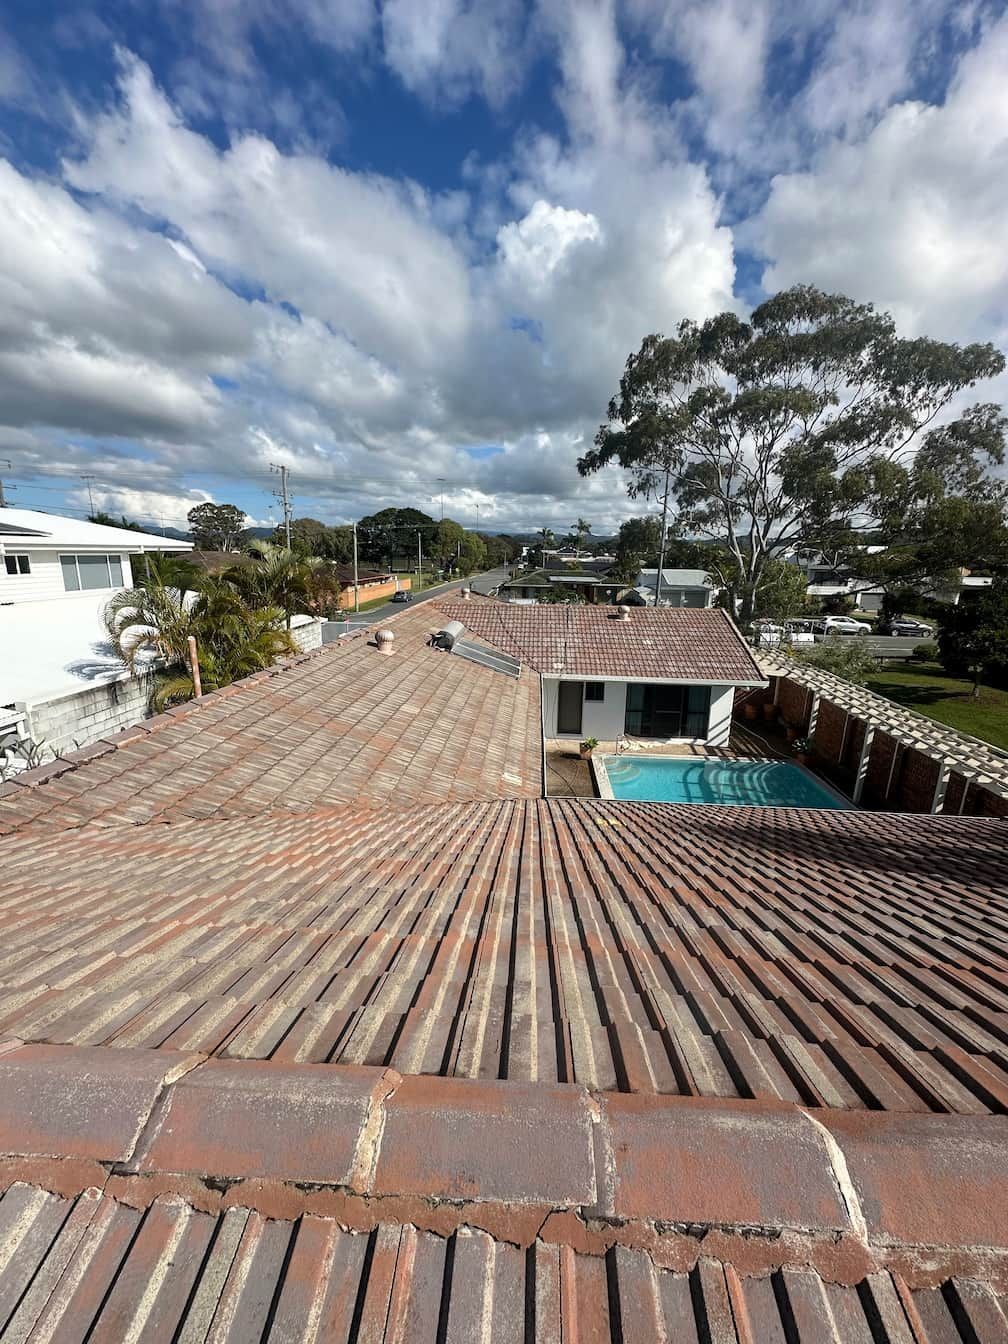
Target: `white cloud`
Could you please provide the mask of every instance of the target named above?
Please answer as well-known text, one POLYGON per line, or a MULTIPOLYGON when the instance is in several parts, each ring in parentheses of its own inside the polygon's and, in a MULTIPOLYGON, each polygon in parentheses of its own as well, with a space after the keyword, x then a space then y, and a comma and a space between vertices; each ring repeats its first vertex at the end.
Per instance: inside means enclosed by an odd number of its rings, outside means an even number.
POLYGON ((126 57, 122 82, 123 103, 97 120, 86 158, 66 165, 67 177, 76 188, 134 204, 156 217, 170 219, 205 263, 237 282, 261 286, 269 296, 353 334, 353 339, 378 358, 435 360, 446 345, 458 345, 465 337, 469 297, 464 259, 427 217, 429 203, 423 190, 376 176, 348 173, 311 154, 283 154, 265 137, 246 135, 221 153, 205 138, 187 129, 140 61, 126 57))
POLYGON ((472 93, 479 93, 493 106, 501 106, 520 86, 525 76, 526 50, 526 10, 522 0, 384 0, 381 19, 385 60, 409 89, 432 103, 459 103, 472 93))
MULTIPOLYGON (((763 248, 769 288, 806 280, 891 304, 913 325, 956 337, 995 330, 1005 306, 1005 106, 998 79, 1007 55, 999 28, 961 66, 943 106, 891 101, 918 89, 922 70, 941 88, 948 66, 930 60, 930 43, 950 0, 884 0, 838 8, 818 0, 794 10, 777 1, 538 0, 531 17, 516 0, 347 0, 160 1, 176 15, 179 57, 156 81, 137 57, 123 55, 119 86, 100 113, 81 109, 63 184, 0 163, 0 445, 19 439, 26 459, 43 468, 97 462, 118 509, 150 510, 197 471, 269 491, 271 459, 292 465, 298 510, 341 519, 400 500, 434 509, 432 481, 447 477, 446 507, 490 525, 565 527, 581 512, 604 530, 630 509, 616 473, 580 481, 574 467, 603 415, 628 355, 647 333, 742 304, 734 292, 736 241, 763 248), (349 69, 362 87, 381 62, 436 115, 479 96, 496 109, 511 143, 488 162, 472 154, 459 182, 436 192, 415 181, 342 167, 315 132, 321 122, 343 135, 342 112, 327 115, 349 69), (318 49, 327 75, 285 97, 256 54, 289 21, 318 49), (725 196, 733 217, 769 187, 769 199, 746 226, 727 227, 725 196), (544 134, 538 116, 544 86, 561 120, 544 134), (533 71, 544 81, 527 107, 514 97, 533 71)), ((972 17, 956 40, 972 41, 972 17)))
POLYGON ((962 59, 943 106, 908 101, 891 107, 864 139, 850 143, 834 141, 818 155, 809 171, 774 178, 767 205, 754 223, 754 237, 769 260, 763 285, 771 291, 802 280, 889 306, 909 329, 952 338, 990 334, 1005 325, 1008 308, 1008 253, 1003 244, 1004 221, 1008 215, 1008 105, 1003 76, 1008 64, 1008 19, 991 29, 979 46, 962 59))

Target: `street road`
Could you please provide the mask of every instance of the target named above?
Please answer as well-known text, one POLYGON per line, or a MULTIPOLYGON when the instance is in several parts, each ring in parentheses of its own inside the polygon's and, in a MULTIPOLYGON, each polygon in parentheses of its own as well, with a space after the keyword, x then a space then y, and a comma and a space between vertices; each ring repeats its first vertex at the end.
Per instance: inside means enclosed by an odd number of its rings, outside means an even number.
POLYGON ((507 569, 497 569, 483 574, 426 589, 414 596, 411 604, 401 604, 388 601, 364 613, 356 614, 349 612, 347 621, 328 622, 323 628, 323 639, 325 643, 333 642, 342 634, 354 629, 366 628, 383 620, 390 616, 417 606, 434 598, 448 595, 471 583, 476 592, 486 594, 508 578, 507 569))

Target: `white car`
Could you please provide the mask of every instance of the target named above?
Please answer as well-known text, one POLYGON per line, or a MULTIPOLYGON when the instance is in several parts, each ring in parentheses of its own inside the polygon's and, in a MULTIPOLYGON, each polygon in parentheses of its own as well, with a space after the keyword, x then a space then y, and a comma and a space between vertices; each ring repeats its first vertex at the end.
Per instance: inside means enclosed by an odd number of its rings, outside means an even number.
POLYGON ((858 621, 846 616, 826 617, 823 623, 823 632, 826 637, 832 634, 843 635, 868 636, 873 631, 870 624, 858 621))

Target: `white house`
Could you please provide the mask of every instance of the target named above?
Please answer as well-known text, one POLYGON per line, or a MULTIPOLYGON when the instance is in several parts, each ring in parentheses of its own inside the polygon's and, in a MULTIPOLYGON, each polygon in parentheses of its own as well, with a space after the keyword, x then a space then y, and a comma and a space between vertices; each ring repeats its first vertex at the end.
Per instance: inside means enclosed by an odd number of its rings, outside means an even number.
MULTIPOLYGON (((660 597, 661 604, 673 607, 704 608, 713 606, 720 591, 710 573, 701 569, 685 569, 663 568, 660 597)), ((634 585, 640 593, 653 603, 656 590, 658 569, 641 569, 634 585)))
MULTIPOLYGON (((807 585, 806 592, 808 597, 821 600, 838 596, 850 599, 856 608, 870 614, 880 612, 884 590, 858 578, 847 567, 832 565, 822 552, 814 550, 799 550, 795 556, 795 562, 805 575, 807 585)), ((873 545, 862 548, 866 555, 877 554, 884 550, 883 546, 873 545)))
POLYGON ((724 745, 729 741, 735 689, 768 684, 729 614, 720 608, 628 608, 581 606, 521 606, 499 603, 439 603, 439 608, 471 634, 541 674, 544 737, 614 741, 623 737, 724 745))
POLYGON ((103 616, 112 595, 134 585, 130 561, 151 552, 184 552, 192 550, 192 543, 30 510, 4 507, 0 511, 0 737, 19 733, 56 751, 82 745, 138 721, 146 710, 147 688, 124 672, 108 643, 103 616))

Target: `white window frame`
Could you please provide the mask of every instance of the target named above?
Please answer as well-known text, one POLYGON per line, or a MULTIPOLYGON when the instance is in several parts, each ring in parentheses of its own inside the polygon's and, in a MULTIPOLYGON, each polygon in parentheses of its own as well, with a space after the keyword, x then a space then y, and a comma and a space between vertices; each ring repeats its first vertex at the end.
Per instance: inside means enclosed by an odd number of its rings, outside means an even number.
POLYGON ((7 577, 16 578, 31 575, 31 565, 29 553, 9 552, 4 555, 5 563, 5 573, 7 577), (7 567, 7 563, 11 560, 15 561, 15 568, 13 572, 7 567))
POLYGON ((79 559, 83 556, 87 558, 101 558, 105 560, 109 582, 106 588, 111 589, 122 586, 122 576, 124 572, 121 553, 99 553, 84 552, 80 553, 60 553, 58 557, 62 572, 64 560, 73 560, 77 579, 77 589, 66 589, 64 576, 64 590, 68 592, 88 592, 105 591, 105 589, 84 588, 81 582, 79 559), (117 560, 120 570, 120 580, 119 584, 112 582, 111 561, 112 557, 117 560))

